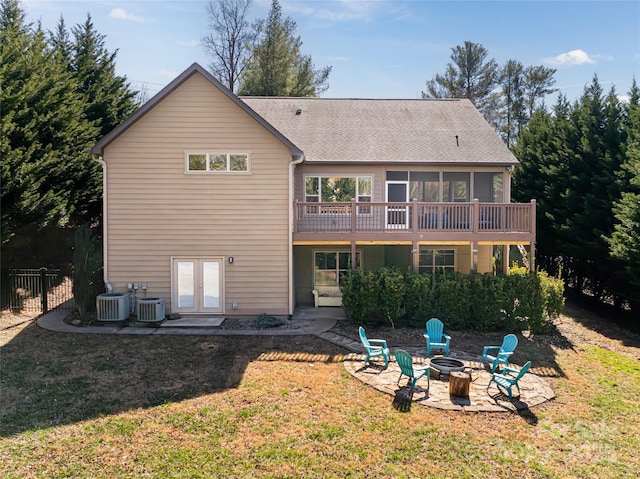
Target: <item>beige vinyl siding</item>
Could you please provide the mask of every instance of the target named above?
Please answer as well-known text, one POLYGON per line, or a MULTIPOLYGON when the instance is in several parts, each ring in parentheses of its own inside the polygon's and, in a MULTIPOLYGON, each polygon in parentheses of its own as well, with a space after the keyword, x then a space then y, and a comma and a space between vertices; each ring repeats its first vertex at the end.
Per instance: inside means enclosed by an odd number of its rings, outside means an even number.
POLYGON ((171 302, 171 257, 224 257, 225 312, 229 314, 250 315, 266 312, 273 314, 288 315, 289 281, 289 174, 290 150, 202 76, 196 73, 128 129, 106 148, 108 196, 108 266, 109 278, 116 291, 124 291, 128 282, 148 283, 148 296, 160 296, 171 302), (185 151, 249 151, 251 155, 249 173, 185 173, 185 151), (238 310, 230 309, 233 302, 238 304, 238 310), (234 263, 227 262, 230 256, 234 257, 234 263))

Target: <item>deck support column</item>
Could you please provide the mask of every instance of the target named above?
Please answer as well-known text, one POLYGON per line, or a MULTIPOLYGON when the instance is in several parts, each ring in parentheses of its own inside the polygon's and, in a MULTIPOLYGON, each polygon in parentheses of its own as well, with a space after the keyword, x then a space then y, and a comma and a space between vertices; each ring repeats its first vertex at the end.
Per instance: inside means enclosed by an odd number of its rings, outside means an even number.
POLYGON ((357 269, 356 258, 356 241, 351 240, 351 269, 355 271, 357 269))
POLYGON ((412 251, 411 249, 412 257, 412 267, 414 272, 417 273, 419 272, 419 243, 415 240, 412 245, 412 251))
POLYGON ((531 242, 530 245, 530 272, 533 272, 532 273, 536 271, 535 261, 536 259, 536 255, 535 251, 536 247, 536 242, 531 242))
POLYGON ((478 243, 475 241, 471 243, 471 269, 472 271, 477 273, 478 271, 478 243))

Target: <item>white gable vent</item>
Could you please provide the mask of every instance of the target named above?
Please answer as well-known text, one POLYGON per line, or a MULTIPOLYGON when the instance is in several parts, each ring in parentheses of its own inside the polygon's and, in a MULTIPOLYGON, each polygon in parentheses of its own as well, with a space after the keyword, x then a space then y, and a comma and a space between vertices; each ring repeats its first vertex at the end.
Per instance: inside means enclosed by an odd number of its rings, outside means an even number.
POLYGON ((144 298, 139 298, 137 304, 138 314, 137 321, 141 322, 150 323, 162 322, 165 318, 165 303, 164 298, 146 297, 144 298))
POLYGON ((97 296, 97 321, 123 321, 129 318, 130 313, 129 309, 130 305, 129 300, 129 294, 125 293, 104 293, 97 296))

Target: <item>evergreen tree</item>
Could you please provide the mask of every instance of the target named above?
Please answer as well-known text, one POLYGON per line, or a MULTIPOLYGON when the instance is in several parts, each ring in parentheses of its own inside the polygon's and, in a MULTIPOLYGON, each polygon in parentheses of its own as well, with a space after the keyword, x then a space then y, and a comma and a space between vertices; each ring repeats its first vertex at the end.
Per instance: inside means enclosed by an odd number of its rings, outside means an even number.
POLYGON ((469 98, 488 122, 494 126, 508 146, 512 147, 517 139, 520 131, 528 122, 536 108, 540 107, 545 96, 557 90, 553 88, 555 69, 532 65, 525 68, 518 60, 508 60, 501 69, 493 59, 487 59, 488 51, 480 44, 467 41, 463 45, 452 48, 451 62, 447 64, 445 73, 436 75, 432 80, 427 81, 427 91, 422 93, 422 98, 469 98))
POLYGON ((526 123, 525 116, 524 89, 524 68, 522 64, 515 60, 509 60, 501 70, 500 83, 502 90, 502 121, 500 127, 500 132, 506 145, 511 147, 515 141, 522 125, 526 123))
POLYGON ((70 40, 69 34, 63 17, 61 16, 54 32, 49 32, 49 43, 57 54, 59 54, 64 62, 68 65, 69 70, 72 71, 73 51, 73 46, 70 40))
POLYGON ((496 125, 498 100, 498 96, 494 90, 498 82, 500 70, 495 60, 488 58, 488 51, 480 44, 466 41, 461 45, 452 48, 451 61, 447 66, 444 74, 436 74, 432 80, 427 81, 427 91, 422 93, 422 98, 468 98, 489 121, 496 125))
MULTIPOLYGON (((87 167, 91 162, 87 152, 93 143, 96 133, 93 124, 84 116, 83 105, 75 93, 78 86, 60 56, 49 49, 42 28, 25 23, 25 16, 16 0, 3 0, 0 9, 0 103, 2 110, 0 117, 2 134, 0 141, 2 200, 1 222, 3 247, 12 241, 14 249, 19 249, 19 242, 28 243, 36 232, 49 225, 66 225, 74 222, 77 217, 83 217, 97 198, 85 189, 93 174, 87 167)), ((7 260, 7 249, 3 248, 3 261, 7 260)))
POLYGON ((295 37, 296 23, 289 18, 283 20, 281 7, 277 0, 273 0, 271 9, 266 21, 262 20, 255 25, 260 39, 251 49, 251 56, 240 78, 239 94, 253 96, 279 96, 302 97, 316 97, 328 88, 328 78, 332 67, 326 67, 319 70, 314 69, 311 57, 301 52, 302 43, 299 37, 295 37))
POLYGON ((74 37, 72 67, 79 84, 78 92, 83 95, 86 106, 86 115, 89 120, 95 123, 99 130, 98 139, 109 132, 134 112, 136 108, 135 102, 136 92, 131 90, 126 78, 115 74, 117 50, 110 54, 105 47, 104 41, 105 36, 95 30, 89 13, 84 24, 73 27, 72 32, 74 37))
POLYGON ((541 106, 540 102, 547 95, 554 93, 557 89, 552 87, 555 83, 554 77, 556 69, 539 66, 528 66, 524 71, 524 82, 523 89, 524 103, 527 109, 528 117, 532 116, 535 109, 541 106))
POLYGON ((627 141, 625 147, 625 160, 619 173, 620 179, 621 196, 614 205, 615 221, 614 230, 608 241, 612 257, 623 262, 624 278, 628 280, 630 287, 620 287, 620 290, 638 298, 638 291, 640 291, 640 92, 634 79, 630 95, 630 100, 627 108, 628 114, 625 126, 627 133, 627 141))
POLYGON ((580 100, 570 107, 561 96, 552 115, 539 111, 535 112, 529 124, 523 131, 513 151, 523 164, 514 177, 513 190, 515 199, 534 198, 538 199, 538 249, 542 256, 563 258, 564 272, 578 292, 582 292, 587 287, 600 299, 607 285, 615 275, 616 266, 610 259, 606 239, 613 230, 612 205, 620 193, 615 173, 620 169, 625 134, 621 128, 622 112, 613 88, 605 97, 596 77, 585 90, 580 100))

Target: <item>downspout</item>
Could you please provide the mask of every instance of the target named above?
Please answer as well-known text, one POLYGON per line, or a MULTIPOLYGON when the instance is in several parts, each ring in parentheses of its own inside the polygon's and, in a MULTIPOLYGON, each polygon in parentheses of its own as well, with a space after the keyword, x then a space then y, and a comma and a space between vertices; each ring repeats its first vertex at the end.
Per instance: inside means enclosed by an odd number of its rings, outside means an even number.
POLYGON ((289 316, 293 315, 295 309, 294 292, 293 247, 293 222, 294 214, 293 210, 295 191, 294 174, 295 166, 298 165, 304 161, 304 155, 302 154, 299 158, 290 162, 289 175, 289 207, 288 250, 289 262, 288 260, 289 292, 289 316))
POLYGON ((92 159, 102 165, 103 177, 103 279, 107 293, 113 293, 113 288, 108 277, 108 243, 107 239, 108 231, 107 198, 107 165, 100 155, 92 154, 92 159))

